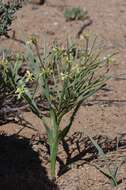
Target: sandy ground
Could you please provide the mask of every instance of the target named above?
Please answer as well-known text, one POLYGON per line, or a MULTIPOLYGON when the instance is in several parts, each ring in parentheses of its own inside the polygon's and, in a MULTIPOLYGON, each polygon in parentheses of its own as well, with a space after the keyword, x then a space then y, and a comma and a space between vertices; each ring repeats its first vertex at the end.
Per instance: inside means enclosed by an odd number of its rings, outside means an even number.
MULTIPOLYGON (((17 13, 17 17, 13 23, 12 28, 16 33, 16 39, 26 40, 33 34, 39 38, 40 46, 43 44, 45 37, 50 45, 54 40, 58 40, 62 44, 64 44, 65 40, 68 36, 74 39, 80 29, 84 24, 85 21, 66 22, 63 14, 66 7, 79 6, 88 10, 88 13, 93 22, 90 26, 85 29, 84 32, 88 32, 94 35, 95 33, 98 37, 98 42, 102 48, 103 46, 106 52, 119 52, 115 59, 114 63, 111 67, 111 71, 110 72, 113 78, 110 82, 109 80, 107 87, 110 91, 102 91, 95 96, 96 102, 91 102, 91 106, 82 106, 78 113, 72 129, 69 134, 72 134, 77 131, 84 132, 85 136, 89 134, 93 136, 98 135, 105 135, 109 137, 114 137, 125 133, 126 127, 125 125, 126 121, 126 71, 126 5, 126 0, 105 0, 107 1, 99 0, 52 0, 54 1, 48 0, 46 4, 42 6, 34 5, 30 4, 26 5, 17 13)), ((96 190, 108 190, 113 188, 107 183, 108 181, 97 170, 90 166, 86 165, 78 169, 74 168, 67 172, 58 179, 58 183, 61 190, 82 190, 87 189, 96 190)), ((18 42, 10 39, 2 38, 0 41, 0 48, 7 48, 12 50, 13 52, 18 51, 24 51, 24 47, 18 42)), ((8 134, 15 134, 23 127, 16 124, 10 123, 1 126, 1 131, 3 130, 8 134)), ((24 113, 27 120, 29 120, 40 133, 44 132, 40 121, 30 113, 24 113)), ((26 128, 21 131, 20 135, 29 138, 35 133, 37 133, 30 129, 26 128)), ((118 189, 122 190, 126 189, 125 181, 122 186, 120 185, 118 189)), ((125 167, 120 171, 124 174, 125 167)), ((9 34, 12 35, 12 30, 9 34)), ((16 188, 19 189, 23 190, 23 188, 16 188)), ((64 124, 66 119, 64 119, 64 124)))

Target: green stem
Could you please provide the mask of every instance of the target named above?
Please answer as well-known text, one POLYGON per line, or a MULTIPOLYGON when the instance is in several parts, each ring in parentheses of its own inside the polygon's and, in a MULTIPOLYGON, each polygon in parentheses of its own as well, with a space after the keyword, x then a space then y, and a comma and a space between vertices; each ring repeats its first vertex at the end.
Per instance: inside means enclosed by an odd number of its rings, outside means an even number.
POLYGON ((58 132, 59 126, 57 122, 57 117, 55 112, 52 108, 50 111, 51 125, 51 130, 49 134, 48 135, 49 144, 50 148, 50 154, 51 170, 51 175, 52 179, 55 179, 56 173, 56 160, 58 147, 59 137, 58 132))
POLYGON ((56 159, 58 147, 58 141, 59 140, 55 139, 54 144, 53 142, 50 146, 50 153, 51 167, 51 175, 52 179, 55 179, 56 175, 56 159))

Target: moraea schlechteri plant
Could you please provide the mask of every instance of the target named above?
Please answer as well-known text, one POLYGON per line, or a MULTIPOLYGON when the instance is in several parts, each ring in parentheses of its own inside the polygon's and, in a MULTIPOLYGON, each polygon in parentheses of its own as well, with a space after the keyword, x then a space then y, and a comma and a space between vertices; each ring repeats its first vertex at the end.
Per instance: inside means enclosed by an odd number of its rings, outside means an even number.
POLYGON ((19 97, 23 97, 28 103, 33 113, 42 120, 44 126, 47 132, 48 136, 48 141, 50 149, 51 175, 54 179, 56 175, 56 159, 58 147, 59 142, 66 136, 70 129, 73 123, 76 114, 81 105, 85 101, 103 87, 109 78, 106 71, 111 58, 111 56, 107 56, 102 59, 100 53, 94 50, 94 44, 89 48, 89 39, 86 35, 83 40, 85 41, 83 47, 79 47, 75 44, 71 45, 68 41, 66 48, 62 48, 55 43, 49 51, 45 45, 42 55, 40 52, 38 46, 37 40, 34 38, 27 42, 27 54, 25 60, 28 64, 28 70, 23 78, 18 79, 17 84, 17 92, 19 97), (45 110, 41 111, 38 106, 36 100, 35 95, 39 93, 47 105, 45 110), (67 125, 61 128, 61 122, 63 118, 69 111, 71 114, 67 125), (29 81, 33 84, 34 88, 30 89, 26 86, 29 81), (35 51, 33 51, 33 47, 35 51))

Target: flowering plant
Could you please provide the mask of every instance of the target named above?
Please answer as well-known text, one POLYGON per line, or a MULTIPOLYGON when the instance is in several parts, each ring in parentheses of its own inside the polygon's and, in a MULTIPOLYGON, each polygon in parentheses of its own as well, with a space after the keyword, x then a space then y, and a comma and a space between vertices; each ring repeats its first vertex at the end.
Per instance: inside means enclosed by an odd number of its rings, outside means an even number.
POLYGON ((28 65, 28 70, 23 78, 18 79, 16 83, 17 87, 17 93, 27 101, 31 108, 32 112, 36 115, 41 119, 46 130, 48 135, 48 141, 50 149, 51 174, 53 178, 56 176, 55 170, 56 164, 56 160, 58 145, 61 140, 65 138, 71 127, 73 123, 76 114, 81 105, 85 101, 103 87, 109 78, 107 75, 106 67, 108 71, 108 65, 111 59, 111 55, 104 58, 101 58, 100 52, 94 49, 94 39, 93 44, 90 48, 89 43, 89 38, 86 36, 84 36, 84 41, 83 45, 79 47, 75 44, 71 44, 68 42, 66 48, 62 48, 55 42, 53 46, 49 51, 46 46, 46 44, 41 55, 38 46, 37 40, 33 38, 27 43, 27 53, 25 56, 25 60, 28 65), (41 111, 38 106, 35 98, 38 93, 45 102, 46 100, 47 105, 45 109, 41 111), (71 115, 68 121, 67 125, 61 128, 61 122, 63 118, 70 111, 71 115), (32 90, 28 88, 27 83, 30 79, 33 85, 34 83, 32 90))

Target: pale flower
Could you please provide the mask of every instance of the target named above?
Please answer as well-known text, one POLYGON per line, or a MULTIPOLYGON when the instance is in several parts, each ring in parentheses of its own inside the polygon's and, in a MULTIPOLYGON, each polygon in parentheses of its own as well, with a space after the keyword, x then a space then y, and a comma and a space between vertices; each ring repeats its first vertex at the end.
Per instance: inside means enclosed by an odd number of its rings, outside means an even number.
POLYGON ((26 82, 31 81, 33 81, 33 75, 28 69, 26 72, 26 82))
POLYGON ((25 89, 24 85, 20 86, 19 86, 16 91, 15 93, 19 94, 18 95, 18 99, 20 99, 23 93, 24 94, 25 93, 25 89))
POLYGON ((68 77, 68 73, 65 74, 61 72, 60 75, 61 80, 63 81, 68 77))

